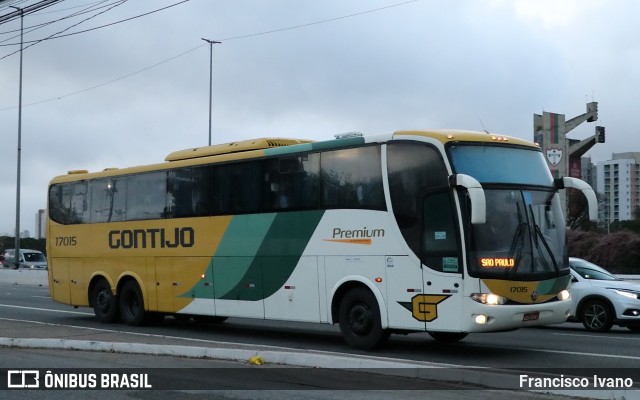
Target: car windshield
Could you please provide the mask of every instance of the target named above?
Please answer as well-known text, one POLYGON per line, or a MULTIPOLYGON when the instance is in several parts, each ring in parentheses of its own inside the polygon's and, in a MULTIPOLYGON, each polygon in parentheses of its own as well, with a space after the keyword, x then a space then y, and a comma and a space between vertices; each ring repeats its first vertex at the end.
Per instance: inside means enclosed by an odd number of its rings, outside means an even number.
POLYGON ((578 260, 572 259, 570 262, 572 269, 577 273, 584 279, 597 280, 622 280, 616 277, 604 269, 585 260, 578 260))
POLYGON ((24 258, 26 262, 44 262, 47 260, 46 259, 43 253, 26 252, 28 253, 23 253, 24 258))

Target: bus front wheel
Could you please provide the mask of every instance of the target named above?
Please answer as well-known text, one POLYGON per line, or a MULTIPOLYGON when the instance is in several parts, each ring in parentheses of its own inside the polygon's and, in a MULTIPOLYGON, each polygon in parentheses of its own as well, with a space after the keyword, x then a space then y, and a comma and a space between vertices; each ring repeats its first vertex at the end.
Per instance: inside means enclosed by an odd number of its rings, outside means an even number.
POLYGON ((122 319, 125 324, 133 326, 141 326, 145 320, 145 313, 143 296, 139 286, 135 281, 129 279, 122 287, 119 294, 119 300, 122 319))
POLYGON ((92 304, 96 317, 100 322, 107 323, 113 323, 119 318, 118 301, 117 297, 113 293, 109 284, 106 280, 102 279, 95 284, 92 290, 92 304))
POLYGON ((341 332, 346 342, 351 346, 358 349, 369 350, 377 347, 383 344, 389 337, 389 331, 383 329, 381 325, 380 311, 375 297, 371 291, 365 288, 359 287, 352 289, 345 295, 340 304, 338 318, 341 332))

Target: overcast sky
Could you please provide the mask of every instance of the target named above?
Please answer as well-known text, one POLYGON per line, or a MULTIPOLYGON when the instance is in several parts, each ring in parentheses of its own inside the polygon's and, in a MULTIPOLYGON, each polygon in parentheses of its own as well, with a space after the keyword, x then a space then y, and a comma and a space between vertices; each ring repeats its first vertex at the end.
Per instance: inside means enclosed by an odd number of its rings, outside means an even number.
MULTIPOLYGON (((22 137, 21 230, 35 231, 35 211, 45 207, 48 180, 75 169, 97 170, 160 162, 172 151, 208 144, 209 46, 201 37, 224 42, 213 46, 213 143, 272 136, 325 140, 340 132, 386 133, 402 129, 443 128, 484 130, 533 140, 533 115, 547 111, 565 114, 568 119, 586 112, 586 102, 599 102, 599 124, 607 128, 607 143, 597 145, 589 152, 595 162, 610 159, 612 152, 640 151, 637 90, 640 86, 640 2, 629 0, 191 0, 162 11, 114 25, 58 39, 47 40, 24 50, 22 137)), ((15 223, 16 174, 17 162, 19 55, 0 59, 0 233, 13 235, 15 223)), ((62 33, 67 34, 116 22, 175 4, 181 0, 138 0, 125 2, 62 33)), ((24 18, 25 30, 90 8, 118 5, 121 1, 66 0, 24 18)), ((0 58, 18 50, 20 20, 0 24, 0 58)), ((25 42, 45 38, 91 16, 94 12, 63 20, 26 33, 25 42)), ((570 138, 583 139, 593 135, 595 123, 584 123, 570 133, 570 138)), ((0 17, 13 11, 8 4, 24 7, 39 1, 0 0, 0 17)))

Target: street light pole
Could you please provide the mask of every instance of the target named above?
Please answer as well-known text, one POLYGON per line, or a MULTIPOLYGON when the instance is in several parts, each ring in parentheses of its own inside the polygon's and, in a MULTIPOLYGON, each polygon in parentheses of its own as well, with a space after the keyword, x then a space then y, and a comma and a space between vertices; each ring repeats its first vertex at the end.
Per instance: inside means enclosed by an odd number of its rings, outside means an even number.
POLYGON ((22 92, 23 70, 23 29, 24 9, 12 6, 10 7, 20 11, 21 24, 20 37, 19 86, 18 125, 17 163, 17 175, 16 198, 16 213, 15 236, 15 264, 19 269, 20 261, 20 209, 21 177, 21 138, 22 116, 22 92))
POLYGON ((211 139, 212 133, 211 135, 212 123, 212 50, 213 44, 220 44, 221 42, 203 38, 201 39, 206 42, 210 44, 210 76, 209 99, 209 118, 208 143, 211 147, 211 139))

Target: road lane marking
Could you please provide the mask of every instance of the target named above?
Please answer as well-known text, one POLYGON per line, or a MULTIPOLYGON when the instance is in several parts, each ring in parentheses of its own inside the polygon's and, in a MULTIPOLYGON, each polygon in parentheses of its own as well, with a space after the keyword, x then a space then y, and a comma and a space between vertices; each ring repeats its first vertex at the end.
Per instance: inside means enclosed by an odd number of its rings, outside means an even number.
MULTIPOLYGON (((414 365, 421 366, 433 366, 433 362, 418 360, 411 360, 389 357, 384 357, 361 354, 355 354, 317 350, 301 349, 278 346, 258 344, 252 344, 233 342, 214 341, 210 340, 184 337, 180 337, 146 333, 123 331, 108 329, 69 325, 37 321, 29 320, 24 320, 0 317, 0 321, 4 320, 7 321, 32 323, 41 325, 90 330, 100 332, 122 334, 164 339, 179 340, 217 345, 242 350, 244 347, 250 350, 254 350, 257 348, 264 350, 281 351, 287 353, 303 352, 312 354, 339 357, 349 357, 364 360, 369 360, 389 362, 405 363, 409 362, 414 365)), ((478 368, 482 369, 486 367, 467 366, 459 364, 437 363, 440 366, 450 368, 478 368)), ((158 344, 165 346, 173 346, 170 344, 158 344)), ((127 343, 126 341, 122 342, 116 341, 118 343, 127 343)))
POLYGON ((553 333, 554 335, 569 336, 575 336, 585 338, 601 338, 612 339, 629 340, 640 341, 640 337, 625 337, 613 336, 599 335, 579 334, 557 333, 553 333))
MULTIPOLYGON (((123 334, 179 340, 224 345, 233 345, 235 346, 242 345, 257 346, 255 345, 232 342, 225 342, 175 336, 171 336, 136 332, 123 331, 108 329, 59 324, 49 323, 37 321, 0 318, 0 320, 4 320, 22 322, 28 322, 45 325, 66 327, 80 329, 85 329, 103 332, 123 334)), ((501 346, 500 349, 510 349, 518 351, 527 351, 578 356, 640 360, 640 356, 635 356, 607 354, 568 351, 560 350, 538 349, 514 347, 501 346)), ((4 307, 24 309, 29 309, 41 311, 46 311, 84 315, 93 315, 92 313, 47 309, 21 306, 7 305, 0 304, 0 307, 4 307)), ((257 345, 265 348, 284 349, 292 350, 286 347, 263 345, 257 345)), ((309 352, 331 354, 334 352, 314 351, 309 352)), ((483 347, 496 347, 490 346, 483 345, 483 347)), ((585 336, 581 335, 573 334, 579 336, 585 336)))
POLYGON ((10 305, 0 304, 0 307, 12 308, 25 309, 40 311, 44 311, 61 313, 65 313, 83 315, 93 315, 93 313, 81 312, 73 311, 61 310, 49 309, 33 307, 10 305))

